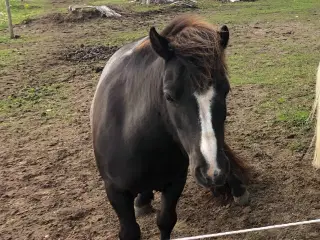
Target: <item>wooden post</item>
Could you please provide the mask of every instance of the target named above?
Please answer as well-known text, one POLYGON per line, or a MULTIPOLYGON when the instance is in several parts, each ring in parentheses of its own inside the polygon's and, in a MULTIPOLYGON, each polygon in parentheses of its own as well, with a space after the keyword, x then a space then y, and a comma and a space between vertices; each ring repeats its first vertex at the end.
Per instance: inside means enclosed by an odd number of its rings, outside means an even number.
POLYGON ((9 0, 5 0, 6 4, 6 8, 8 17, 8 24, 9 26, 10 38, 14 38, 14 35, 12 23, 12 19, 11 15, 10 6, 9 0))
POLYGON ((320 61, 317 69, 316 88, 316 94, 314 108, 315 113, 316 117, 316 121, 315 138, 315 149, 314 158, 312 164, 315 168, 319 169, 320 167, 320 98, 319 100, 320 94, 320 61))

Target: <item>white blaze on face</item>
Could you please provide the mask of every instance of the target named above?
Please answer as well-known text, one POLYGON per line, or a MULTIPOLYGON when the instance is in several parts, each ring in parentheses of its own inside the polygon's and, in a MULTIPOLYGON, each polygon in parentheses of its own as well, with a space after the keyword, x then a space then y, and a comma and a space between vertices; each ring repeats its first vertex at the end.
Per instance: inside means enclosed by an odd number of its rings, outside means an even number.
POLYGON ((220 171, 217 161, 217 141, 214 130, 212 124, 212 120, 211 107, 213 98, 215 94, 213 87, 210 87, 206 92, 199 94, 195 94, 199 109, 199 117, 201 125, 201 132, 200 149, 209 167, 207 173, 209 176, 213 176, 214 171, 220 171))

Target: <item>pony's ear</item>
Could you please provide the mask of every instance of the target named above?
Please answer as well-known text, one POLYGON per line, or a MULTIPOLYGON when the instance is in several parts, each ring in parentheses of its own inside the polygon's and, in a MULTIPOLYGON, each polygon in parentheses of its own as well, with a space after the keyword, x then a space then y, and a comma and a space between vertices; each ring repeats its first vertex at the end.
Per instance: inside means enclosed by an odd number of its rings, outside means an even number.
POLYGON ((161 57, 166 60, 169 60, 173 55, 173 50, 170 45, 169 41, 164 37, 159 34, 156 30, 155 27, 151 27, 150 31, 149 32, 149 36, 152 47, 157 54, 161 57))
POLYGON ((229 39, 229 30, 227 26, 225 25, 223 25, 220 29, 219 33, 220 37, 220 42, 221 46, 225 49, 227 47, 229 39))

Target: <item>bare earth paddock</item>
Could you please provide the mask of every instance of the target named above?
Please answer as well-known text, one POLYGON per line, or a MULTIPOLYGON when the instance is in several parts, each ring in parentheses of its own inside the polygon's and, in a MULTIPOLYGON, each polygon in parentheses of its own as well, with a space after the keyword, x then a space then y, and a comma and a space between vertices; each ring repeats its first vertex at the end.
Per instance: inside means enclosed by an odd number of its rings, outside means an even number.
MULTIPOLYGON (((200 1, 198 9, 159 7, 145 7, 119 0, 91 1, 51 0, 46 5, 52 12, 44 11, 40 15, 15 26, 15 33, 21 35, 19 39, 9 40, 7 30, 0 27, 0 136, 0 239, 117 239, 118 221, 108 201, 93 158, 89 121, 89 108, 101 69, 112 53, 124 43, 145 35, 152 25, 160 29, 177 14, 188 12, 196 13, 216 24, 226 24, 230 30, 230 44, 227 54, 232 90, 228 99, 227 140, 236 153, 243 157, 253 169, 252 180, 249 186, 251 201, 249 206, 243 207, 213 198, 209 192, 196 185, 190 176, 178 205, 178 221, 171 237, 183 237, 320 218, 320 174, 311 165, 313 151, 309 151, 302 157, 308 148, 313 135, 313 124, 306 122, 313 101, 316 70, 320 60, 320 4, 317 0, 305 1, 259 0, 255 2, 225 3, 207 0, 200 1), (74 3, 110 3, 124 16, 119 19, 109 19, 83 14, 75 16, 66 13, 67 6, 74 3)), ((225 237, 219 239, 298 239, 320 239, 320 224, 225 237)), ((155 215, 138 218, 144 239, 159 239, 159 232, 155 222, 155 215)), ((155 207, 159 210, 159 194, 156 194, 155 207)))

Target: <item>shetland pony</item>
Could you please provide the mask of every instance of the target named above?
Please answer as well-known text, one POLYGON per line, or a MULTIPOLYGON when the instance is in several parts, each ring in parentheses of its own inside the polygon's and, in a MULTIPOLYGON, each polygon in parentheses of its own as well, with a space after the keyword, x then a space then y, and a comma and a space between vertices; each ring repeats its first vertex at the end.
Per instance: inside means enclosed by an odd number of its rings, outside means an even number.
POLYGON ((162 239, 169 239, 177 220, 176 206, 185 184, 187 176, 188 166, 198 184, 206 188, 228 185, 236 202, 244 204, 248 201, 248 193, 236 171, 244 168, 224 142, 224 125, 226 117, 226 98, 230 88, 225 60, 225 52, 229 39, 229 31, 226 25, 217 29, 195 16, 184 15, 176 18, 160 33, 152 26, 148 36, 127 44, 114 53, 105 66, 96 89, 92 103, 90 117, 93 139, 94 153, 98 170, 104 182, 108 198, 119 219, 120 225, 119 239, 140 239, 141 232, 136 220, 136 215, 150 212, 154 189, 161 192, 161 209, 157 216, 157 223, 162 239))

